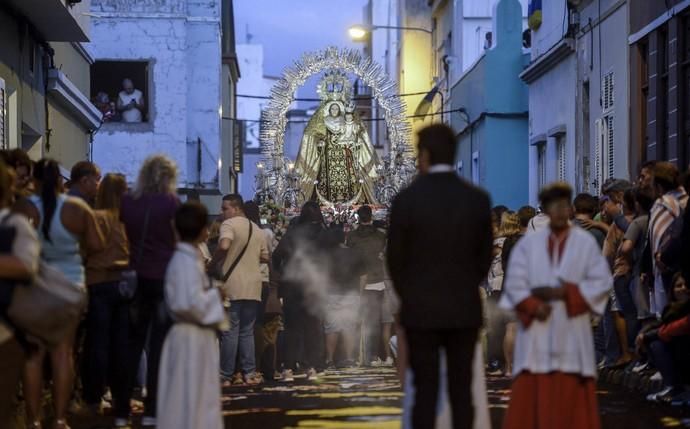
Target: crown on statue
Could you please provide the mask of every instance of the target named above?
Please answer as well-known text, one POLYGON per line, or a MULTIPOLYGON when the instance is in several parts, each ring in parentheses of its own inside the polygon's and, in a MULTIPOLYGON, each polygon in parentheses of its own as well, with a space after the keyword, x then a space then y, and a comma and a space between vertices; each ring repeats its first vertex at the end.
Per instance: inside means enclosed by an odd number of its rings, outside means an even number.
POLYGON ((345 102, 350 99, 352 85, 345 72, 333 69, 325 72, 323 77, 317 87, 317 92, 323 102, 336 101, 345 102))
POLYGON ((356 104, 353 102, 351 101, 347 103, 345 107, 345 113, 354 113, 356 108, 356 104))

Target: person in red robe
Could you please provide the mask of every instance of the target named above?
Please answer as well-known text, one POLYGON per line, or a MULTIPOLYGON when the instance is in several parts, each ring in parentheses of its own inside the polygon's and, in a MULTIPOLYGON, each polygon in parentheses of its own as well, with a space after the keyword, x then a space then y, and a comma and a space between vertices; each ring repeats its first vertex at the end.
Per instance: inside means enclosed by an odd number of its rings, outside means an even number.
POLYGON ((572 191, 568 184, 558 183, 545 188, 540 194, 540 202, 550 220, 549 228, 528 234, 517 243, 511 253, 500 307, 515 310, 519 320, 514 359, 514 378, 510 403, 503 424, 503 429, 599 429, 600 425, 596 396, 596 365, 590 318, 592 313, 601 314, 604 310, 612 284, 611 272, 594 239, 588 232, 571 225, 572 209, 572 191))

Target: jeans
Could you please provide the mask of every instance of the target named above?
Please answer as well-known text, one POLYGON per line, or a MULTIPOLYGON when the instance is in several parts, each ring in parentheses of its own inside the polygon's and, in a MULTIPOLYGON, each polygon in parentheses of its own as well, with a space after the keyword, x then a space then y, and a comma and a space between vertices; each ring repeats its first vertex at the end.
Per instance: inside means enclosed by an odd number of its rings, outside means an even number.
POLYGON ((231 326, 229 331, 223 332, 220 336, 220 371, 222 376, 227 377, 232 377, 236 370, 236 362, 239 352, 239 360, 240 370, 246 375, 256 372, 255 356, 254 327, 260 302, 252 300, 236 300, 231 301, 229 311, 230 324, 231 326))
POLYGON ((128 375, 127 359, 129 322, 129 304, 123 300, 118 289, 118 282, 108 282, 89 286, 89 304, 85 322, 86 332, 82 360, 82 376, 84 400, 89 404, 99 404, 106 385, 110 385, 114 400, 115 415, 119 417, 126 417, 129 412, 128 375))
POLYGON ((620 349, 617 334, 616 336, 615 324, 611 308, 611 302, 609 301, 600 323, 599 327, 603 336, 603 351, 606 365, 614 364, 620 356, 620 349))
POLYGON ((687 384, 690 380, 690 370, 687 366, 687 357, 690 353, 690 336, 680 336, 672 338, 669 342, 664 342, 660 340, 655 340, 648 344, 649 358, 653 365, 658 369, 662 376, 664 386, 671 387, 679 387, 687 384))
POLYGON ((144 402, 144 416, 155 417, 156 413, 157 390, 159 366, 163 343, 172 323, 164 301, 164 280, 148 279, 139 276, 137 290, 130 306, 130 341, 128 367, 128 396, 130 395, 137 375, 140 360, 148 334, 147 365, 147 396, 144 402))
POLYGON ((635 303, 632 288, 631 276, 627 275, 614 278, 614 290, 620 311, 624 318, 626 323, 628 344, 632 347, 634 346, 635 339, 639 330, 638 312, 635 303))

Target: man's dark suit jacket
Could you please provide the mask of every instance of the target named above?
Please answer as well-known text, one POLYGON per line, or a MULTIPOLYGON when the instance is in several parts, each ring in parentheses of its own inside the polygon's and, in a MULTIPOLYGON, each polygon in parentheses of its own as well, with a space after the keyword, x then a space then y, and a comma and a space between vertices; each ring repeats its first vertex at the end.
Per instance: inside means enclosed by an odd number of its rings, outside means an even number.
POLYGON ((389 238, 387 249, 387 262, 394 286, 401 299, 401 322, 404 327, 416 329, 455 329, 481 327, 482 313, 478 288, 480 283, 487 275, 492 257, 492 234, 489 196, 483 191, 459 178, 454 172, 444 173, 433 173, 421 176, 397 196, 391 208, 389 238))

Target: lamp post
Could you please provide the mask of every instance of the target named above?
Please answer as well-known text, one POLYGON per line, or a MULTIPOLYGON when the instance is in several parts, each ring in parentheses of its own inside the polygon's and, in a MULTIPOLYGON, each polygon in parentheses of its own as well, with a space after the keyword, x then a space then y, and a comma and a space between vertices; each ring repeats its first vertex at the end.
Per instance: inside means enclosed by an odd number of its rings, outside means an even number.
POLYGON ((418 27, 389 26, 378 25, 354 25, 349 28, 348 32, 351 38, 355 41, 361 41, 365 40, 374 30, 381 29, 391 29, 395 30, 416 31, 423 32, 432 35, 432 31, 424 28, 418 27))

